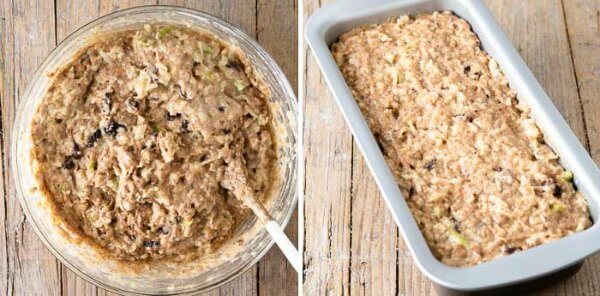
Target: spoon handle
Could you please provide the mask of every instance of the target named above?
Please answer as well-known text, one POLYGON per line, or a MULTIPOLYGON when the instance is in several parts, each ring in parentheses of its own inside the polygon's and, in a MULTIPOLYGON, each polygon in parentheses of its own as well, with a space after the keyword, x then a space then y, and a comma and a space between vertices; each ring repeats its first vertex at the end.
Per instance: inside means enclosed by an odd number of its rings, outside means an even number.
POLYGON ((296 248, 285 234, 282 229, 276 221, 271 220, 266 223, 265 226, 268 232, 276 243, 284 255, 297 272, 301 272, 302 262, 300 254, 296 248))

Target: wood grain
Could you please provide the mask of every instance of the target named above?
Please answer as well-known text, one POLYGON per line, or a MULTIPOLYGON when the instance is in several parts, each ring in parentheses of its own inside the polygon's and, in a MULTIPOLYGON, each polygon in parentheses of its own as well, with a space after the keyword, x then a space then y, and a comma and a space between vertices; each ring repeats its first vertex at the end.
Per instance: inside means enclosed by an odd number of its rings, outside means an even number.
POLYGON ((351 216, 352 231, 351 242, 350 275, 351 291, 358 291, 362 294, 372 295, 382 291, 392 291, 396 290, 397 264, 403 261, 398 258, 397 241, 398 232, 397 227, 384 202, 366 164, 358 148, 354 143, 353 152, 354 164, 352 172, 353 187, 351 197, 351 203, 352 207, 351 216))
MULTIPOLYGON (((3 201, 0 205, 0 230, 0 260, 0 278, 8 280, 0 280, 0 290, 7 295, 9 283, 8 282, 9 277, 8 264, 6 226, 6 209, 7 205, 4 179, 4 175, 0 184, 0 191, 3 201)), ((7 39, 2 36, 5 36, 6 22, 5 12, 7 12, 4 1, 0 7, 0 52, 3 54, 0 54, 0 109, 4 102, 6 85, 7 85, 9 79, 5 79, 6 75, 5 46, 7 39)), ((4 152, 4 142, 0 140, 0 149, 4 152)), ((2 161, 5 159, 2 156, 2 161)), ((0 166, 1 169, 4 166, 0 166)))
MULTIPOLYGON (((351 202, 350 198, 352 190, 352 137, 321 76, 316 61, 309 54, 306 58, 306 71, 304 115, 304 127, 305 183, 305 202, 304 206, 305 222, 305 234, 304 273, 305 279, 304 294, 309 295, 337 295, 350 293, 350 245, 352 232, 351 225, 351 202)), ((316 1, 304 1, 305 16, 309 16, 320 4, 316 1)))
MULTIPOLYGON (((304 291, 310 295, 332 294, 385 295, 429 295, 436 294, 432 284, 416 267, 379 195, 377 188, 356 146, 349 144, 351 137, 312 56, 305 51, 305 124, 304 128, 306 181, 305 186, 305 262, 304 291)), ((599 1, 593 0, 559 1, 485 0, 488 6, 499 23, 583 144, 590 149, 596 161, 600 161, 600 118, 594 115, 600 111, 600 102, 596 99, 600 89, 600 64, 599 1)), ((572 278, 538 293, 540 295, 600 295, 599 262, 598 255, 588 259, 582 271, 572 278)), ((317 0, 307 0, 304 5, 305 19, 323 3, 317 0)))
MULTIPOLYGON (((600 92, 600 1, 586 0, 562 1, 563 16, 565 20, 567 35, 574 67, 574 74, 580 101, 582 106, 585 130, 587 131, 588 149, 596 163, 600 163, 600 118, 596 115, 600 109, 600 102, 597 97, 600 92)), ((551 289, 546 290, 544 295, 600 295, 600 253, 587 260, 582 270, 572 278, 556 287, 560 292, 552 293, 551 289)))
POLYGON ((2 104, 3 194, 5 218, 1 221, 5 234, 6 257, 2 258, 7 264, 6 286, 4 291, 5 295, 23 295, 27 294, 42 295, 59 295, 61 291, 60 267, 56 259, 49 253, 38 239, 33 230, 27 222, 16 197, 11 173, 8 169, 10 157, 8 152, 15 107, 18 103, 30 76, 55 44, 54 19, 54 4, 50 1, 12 1, 4 0, 2 4, 3 18, 2 51, 5 72, 2 104))
MULTIPOLYGON (((60 264, 41 244, 25 220, 16 199, 8 166, 9 156, 7 152, 15 107, 18 102, 18 95, 23 89, 29 76, 53 47, 75 30, 88 22, 108 13, 134 6, 161 4, 179 5, 201 10, 220 17, 245 31, 269 50, 273 50, 275 58, 288 76, 292 85, 296 86, 297 55, 291 55, 289 51, 293 48, 295 53, 296 35, 296 4, 292 1, 281 2, 246 0, 211 1, 155 0, 97 0, 75 1, 70 0, 20 1, 2 0, 0 12, 0 47, 2 51, 0 58, 0 100, 2 107, 2 121, 3 181, 0 187, 4 202, 0 206, 0 232, 0 272, 2 295, 114 295, 85 281, 60 264), (274 11, 278 13, 277 18, 269 17, 274 11)), ((228 284, 204 295, 278 295, 295 293, 297 284, 297 274, 275 247, 255 266, 228 284)), ((297 224, 293 219, 287 230, 288 234, 295 238, 297 224)))
MULTIPOLYGON (((257 0, 256 31, 256 39, 271 55, 283 70, 297 94, 297 71, 298 67, 297 32, 297 5, 295 0, 257 0)), ((258 290, 265 295, 284 295, 297 290, 298 282, 298 275, 276 246, 258 264, 258 290)), ((286 233, 297 246, 298 224, 297 209, 286 228, 286 233)))

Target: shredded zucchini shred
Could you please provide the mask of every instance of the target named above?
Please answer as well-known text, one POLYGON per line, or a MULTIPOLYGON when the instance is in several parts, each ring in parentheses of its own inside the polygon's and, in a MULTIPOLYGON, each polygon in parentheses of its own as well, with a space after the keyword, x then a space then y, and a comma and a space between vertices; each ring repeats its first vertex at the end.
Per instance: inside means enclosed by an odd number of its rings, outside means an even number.
POLYGON ((88 170, 93 171, 95 171, 97 168, 97 162, 96 160, 92 160, 88 165, 88 170))
POLYGON ((453 241, 459 245, 466 247, 468 247, 469 243, 468 239, 463 235, 459 232, 453 229, 451 229, 450 232, 450 237, 453 241))
POLYGON ((566 182, 570 182, 572 181, 574 176, 572 172, 567 170, 566 169, 559 177, 560 179, 566 182))
POLYGON ((158 33, 159 35, 159 37, 163 37, 170 33, 172 30, 172 29, 168 27, 163 27, 165 28, 161 28, 158 33))
POLYGON ((556 203, 550 205, 550 209, 552 212, 559 213, 565 211, 567 207, 565 205, 556 203))

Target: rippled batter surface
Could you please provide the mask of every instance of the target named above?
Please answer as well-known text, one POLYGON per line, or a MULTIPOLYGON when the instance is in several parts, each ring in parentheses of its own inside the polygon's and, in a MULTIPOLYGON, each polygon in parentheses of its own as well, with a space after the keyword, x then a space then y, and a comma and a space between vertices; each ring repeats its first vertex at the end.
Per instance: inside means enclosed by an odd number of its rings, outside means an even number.
POLYGON ((236 184, 227 183, 224 176, 229 163, 240 160, 249 174, 249 185, 263 199, 267 190, 275 156, 266 91, 259 81, 255 80, 251 67, 242 53, 209 35, 180 28, 148 26, 143 30, 125 32, 97 39, 61 70, 54 74, 53 83, 37 110, 32 123, 33 159, 39 165, 37 175, 41 190, 49 196, 60 219, 115 257, 125 260, 136 260, 170 258, 182 260, 211 252, 230 237, 236 228, 247 217, 246 212, 229 189, 236 184))
POLYGON ((332 53, 370 126, 401 188, 411 210, 434 255, 444 263, 454 266, 470 266, 542 244, 588 228, 591 224, 586 201, 571 183, 573 176, 558 163, 558 157, 544 141, 526 106, 519 102, 496 62, 481 49, 479 40, 467 22, 447 12, 407 17, 393 18, 385 23, 363 26, 343 35, 332 46, 332 53))

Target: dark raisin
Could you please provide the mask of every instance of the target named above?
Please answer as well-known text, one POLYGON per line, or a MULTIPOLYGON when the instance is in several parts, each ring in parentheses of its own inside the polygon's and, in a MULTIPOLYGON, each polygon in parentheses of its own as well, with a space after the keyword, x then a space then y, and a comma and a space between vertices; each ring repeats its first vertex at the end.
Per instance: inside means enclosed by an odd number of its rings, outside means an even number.
POLYGON ((69 170, 74 168, 75 166, 75 162, 74 164, 73 158, 72 156, 68 156, 65 160, 62 165, 62 168, 67 169, 69 170))
POLYGON ((562 193, 562 189, 559 185, 555 185, 553 191, 553 196, 559 198, 557 197, 561 197, 562 193))
POLYGON ((542 196, 544 192, 543 190, 537 187, 534 187, 533 190, 535 195, 538 196, 542 196))
POLYGON ((519 247, 516 247, 508 245, 506 247, 505 245, 505 250, 507 254, 512 254, 516 251, 520 251, 523 250, 519 247))
POLYGON ((438 160, 434 159, 430 161, 422 168, 428 169, 426 170, 431 171, 435 166, 437 162, 437 161, 438 160))
POLYGON ((78 144, 74 142, 73 145, 73 151, 72 158, 75 159, 80 159, 82 155, 82 152, 78 144))
POLYGON ((189 133, 189 121, 187 120, 183 120, 180 127, 180 132, 183 133, 189 133))
POLYGON ((415 193, 415 188, 412 186, 411 186, 408 191, 408 197, 411 198, 412 198, 412 197, 415 193))
POLYGON ((380 134, 378 133, 374 133, 373 135, 376 141, 381 152, 384 154, 386 153, 386 150, 382 142, 381 143, 380 134))
POLYGON ((470 65, 468 65, 464 67, 464 73, 467 74, 471 71, 471 69, 470 65))
POLYGON ((453 224, 453 227, 455 231, 460 232, 461 232, 461 229, 460 224, 457 220, 453 215, 450 216, 450 220, 453 224))
POLYGON ((98 129, 96 131, 89 136, 88 135, 86 147, 93 147, 97 141, 102 135, 101 131, 102 130, 98 129))
POLYGON ((221 130, 224 135, 228 135, 230 132, 230 130, 226 128, 225 128, 221 130))
POLYGON ((126 106, 132 110, 137 111, 139 108, 139 102, 134 100, 135 99, 130 98, 125 101, 126 106))
POLYGON ((111 93, 107 92, 105 92, 102 99, 102 110, 104 114, 108 114, 110 113, 112 108, 111 93))
POLYGON ((223 113, 225 111, 225 107, 221 106, 219 106, 218 109, 219 112, 223 113))
POLYGON ((177 113, 173 115, 167 111, 166 113, 166 117, 167 121, 172 121, 176 119, 181 117, 182 115, 179 113, 177 113))
POLYGON ((180 86, 179 87, 179 95, 184 98, 186 99, 188 98, 187 94, 184 89, 180 86))
POLYGON ((239 61, 233 60, 229 60, 227 64, 226 65, 227 68, 233 69, 237 71, 242 71, 242 65, 239 61))
POLYGON ((221 195, 224 196, 228 196, 229 192, 229 189, 226 188, 220 185, 218 190, 221 195))
POLYGON ((399 114, 399 110, 395 108, 394 108, 390 111, 392 111, 392 114, 393 118, 397 120, 398 119, 400 115, 399 114))
POLYGON ((88 54, 86 53, 84 54, 80 57, 80 61, 83 62, 89 61, 90 58, 88 54))
POLYGON ((61 124, 63 121, 63 119, 57 118, 56 117, 55 121, 57 124, 61 124))
POLYGON ((380 141, 377 141, 378 146, 380 150, 383 154, 385 154, 385 150, 386 151, 384 146, 383 145, 380 141))
POLYGON ((151 240, 144 242, 144 247, 150 248, 159 246, 161 244, 157 241, 151 240))
POLYGON ((125 126, 120 124, 116 122, 111 120, 107 124, 104 128, 104 132, 109 135, 114 136, 117 134, 119 128, 123 128, 126 129, 125 126))

